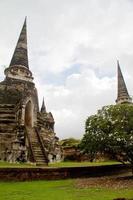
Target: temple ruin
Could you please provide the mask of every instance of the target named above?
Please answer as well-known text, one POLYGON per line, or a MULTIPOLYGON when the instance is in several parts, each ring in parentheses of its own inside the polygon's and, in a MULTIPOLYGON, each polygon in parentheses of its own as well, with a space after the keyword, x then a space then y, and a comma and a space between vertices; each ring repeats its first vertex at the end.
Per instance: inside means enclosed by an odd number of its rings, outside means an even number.
POLYGON ((9 67, 4 70, 5 78, 0 84, 0 159, 5 161, 14 162, 29 162, 36 163, 36 165, 47 165, 49 161, 60 160, 61 152, 59 144, 59 140, 54 131, 54 120, 53 116, 51 112, 48 113, 45 106, 44 99, 42 105, 41 110, 39 110, 38 97, 37 90, 33 81, 33 77, 32 73, 29 68, 28 58, 27 41, 27 33, 26 18, 20 34, 14 53, 9 66, 9 67))

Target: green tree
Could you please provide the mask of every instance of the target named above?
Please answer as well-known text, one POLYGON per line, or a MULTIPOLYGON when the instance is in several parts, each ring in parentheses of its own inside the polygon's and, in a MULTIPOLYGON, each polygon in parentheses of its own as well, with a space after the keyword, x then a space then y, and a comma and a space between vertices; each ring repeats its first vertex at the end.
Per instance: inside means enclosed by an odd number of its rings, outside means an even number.
POLYGON ((83 152, 91 155, 93 161, 97 152, 108 152, 114 156, 120 161, 124 163, 126 161, 130 162, 133 166, 133 105, 131 104, 118 104, 120 105, 116 105, 106 106, 99 110, 96 115, 90 116, 86 121, 85 129, 85 133, 82 140, 81 139, 80 147, 83 152))

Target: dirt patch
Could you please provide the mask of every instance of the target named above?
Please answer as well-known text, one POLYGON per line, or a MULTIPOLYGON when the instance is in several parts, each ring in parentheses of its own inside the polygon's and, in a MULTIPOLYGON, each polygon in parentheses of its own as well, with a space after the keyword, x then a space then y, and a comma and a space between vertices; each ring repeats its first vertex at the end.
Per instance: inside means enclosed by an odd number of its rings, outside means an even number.
POLYGON ((133 199, 128 199, 122 198, 118 198, 113 200, 133 200, 133 199))
POLYGON ((133 200, 133 199, 120 198, 118 198, 116 199, 113 200, 133 200))
POLYGON ((79 188, 83 188, 96 187, 103 187, 107 188, 120 189, 133 188, 133 177, 129 176, 118 177, 116 176, 114 177, 105 177, 93 178, 79 179, 75 180, 75 186, 79 188))

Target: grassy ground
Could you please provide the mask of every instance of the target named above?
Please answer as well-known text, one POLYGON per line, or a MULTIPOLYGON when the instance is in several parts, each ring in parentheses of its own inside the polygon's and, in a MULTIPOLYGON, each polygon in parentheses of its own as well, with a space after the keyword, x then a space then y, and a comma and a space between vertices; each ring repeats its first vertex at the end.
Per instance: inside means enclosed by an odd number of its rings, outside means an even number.
POLYGON ((116 188, 96 187, 87 187, 81 188, 76 185, 76 180, 63 180, 59 181, 43 181, 23 182, 0 182, 0 200, 44 200, 42 199, 49 200, 100 200, 112 200, 115 198, 121 197, 128 198, 132 198, 133 196, 133 192, 132 188, 120 189, 121 188, 114 189, 116 188))
POLYGON ((52 163, 49 164, 50 167, 69 167, 84 166, 95 166, 106 165, 117 164, 121 164, 119 162, 113 161, 106 161, 104 162, 66 162, 52 163))
MULTIPOLYGON (((115 198, 133 198, 133 179, 129 180, 124 183, 124 181, 111 180, 109 176, 109 179, 106 180, 106 178, 101 179, 97 178, 81 179, 66 180, 54 181, 40 181, 18 182, 0 182, 0 200, 44 200, 42 199, 49 200, 104 200, 112 200, 115 198)), ((110 161, 108 162, 95 162, 97 163, 84 162, 80 163, 76 162, 63 162, 49 165, 50 167, 81 166, 103 165, 118 164, 117 162, 110 161)), ((35 167, 34 165, 26 164, 12 164, 4 162, 0 162, 0 167, 35 167)))
POLYGON ((32 167, 36 167, 36 166, 32 164, 20 163, 12 163, 0 161, 0 168, 15 168, 13 167, 17 168, 15 167, 19 168, 23 168, 27 167, 28 168, 32 167))
MULTIPOLYGON (((109 161, 107 162, 92 162, 94 163, 88 162, 65 162, 53 163, 49 163, 49 167, 69 167, 84 166, 95 166, 104 165, 119 164, 119 162, 113 161, 109 161)), ((0 161, 0 168, 4 168, 8 167, 10 168, 14 167, 21 168, 27 167, 28 168, 32 167, 36 167, 36 166, 32 164, 28 164, 12 163, 4 162, 0 161)))

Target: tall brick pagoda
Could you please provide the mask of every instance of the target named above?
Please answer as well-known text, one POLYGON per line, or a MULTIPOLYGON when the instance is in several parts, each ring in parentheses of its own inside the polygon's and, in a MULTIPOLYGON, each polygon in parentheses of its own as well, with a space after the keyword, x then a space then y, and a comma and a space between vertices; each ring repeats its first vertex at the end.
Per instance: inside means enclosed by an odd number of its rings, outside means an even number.
POLYGON ((120 66, 119 61, 117 61, 117 82, 118 80, 117 89, 117 97, 116 102, 117 104, 130 103, 132 102, 132 100, 128 93, 128 91, 123 77, 120 66))
POLYGON ((13 56, 10 63, 9 67, 4 70, 5 76, 4 81, 0 82, 0 159, 11 162, 32 162, 38 165, 47 165, 49 161, 56 160, 60 159, 60 147, 58 142, 58 138, 54 131, 54 119, 52 113, 47 113, 43 98, 42 109, 39 111, 38 97, 37 90, 33 81, 32 73, 29 68, 28 58, 27 43, 27 33, 26 18, 20 34, 13 56))

